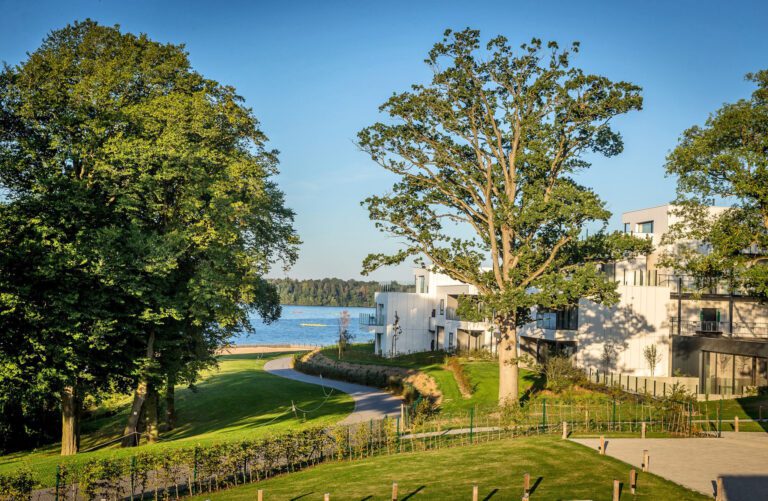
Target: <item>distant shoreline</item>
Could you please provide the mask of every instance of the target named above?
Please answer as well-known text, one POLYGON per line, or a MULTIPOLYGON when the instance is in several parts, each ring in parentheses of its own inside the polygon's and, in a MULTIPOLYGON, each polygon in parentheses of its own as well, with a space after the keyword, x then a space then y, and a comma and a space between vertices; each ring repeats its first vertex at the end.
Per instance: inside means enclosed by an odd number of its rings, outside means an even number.
POLYGON ((248 354, 271 353, 290 351, 310 351, 315 349, 319 346, 292 344, 286 344, 264 345, 249 344, 245 345, 237 345, 220 348, 217 352, 218 355, 248 354))

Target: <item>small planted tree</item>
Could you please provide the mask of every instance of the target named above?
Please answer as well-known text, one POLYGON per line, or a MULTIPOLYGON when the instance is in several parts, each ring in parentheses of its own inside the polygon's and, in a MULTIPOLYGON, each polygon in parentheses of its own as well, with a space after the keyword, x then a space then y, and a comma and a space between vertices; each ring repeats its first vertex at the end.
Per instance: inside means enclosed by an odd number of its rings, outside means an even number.
POLYGON ((348 345, 354 337, 349 328, 350 324, 350 313, 346 310, 342 310, 338 319, 338 353, 339 359, 341 359, 345 350, 346 350, 348 345))
POLYGON ((658 364, 661 360, 661 353, 659 353, 655 344, 651 344, 644 348, 643 353, 646 363, 647 363, 652 377, 655 375, 655 370, 658 364))
POLYGON ((436 270, 475 287, 479 295, 465 298, 460 307, 462 317, 492 320, 499 330, 499 402, 518 401, 517 328, 528 321, 531 306, 555 309, 575 305, 581 297, 607 303, 617 302, 616 287, 599 272, 598 263, 622 258, 649 247, 650 243, 622 235, 597 231, 582 239, 587 225, 605 226, 610 214, 596 194, 576 181, 576 174, 590 166, 586 154, 618 155, 623 149, 622 138, 610 125, 613 118, 643 106, 639 87, 628 82, 618 82, 571 67, 571 55, 579 50, 578 43, 564 51, 555 43, 535 39, 516 50, 504 37, 493 38, 482 50, 479 31, 469 29, 459 32, 446 31, 444 39, 433 47, 426 61, 435 73, 430 84, 413 86, 410 91, 395 94, 379 108, 391 118, 359 132, 359 145, 372 159, 399 178, 388 194, 369 197, 364 203, 380 230, 398 237, 406 245, 393 255, 371 254, 364 260, 364 273, 411 258, 430 260, 436 270))

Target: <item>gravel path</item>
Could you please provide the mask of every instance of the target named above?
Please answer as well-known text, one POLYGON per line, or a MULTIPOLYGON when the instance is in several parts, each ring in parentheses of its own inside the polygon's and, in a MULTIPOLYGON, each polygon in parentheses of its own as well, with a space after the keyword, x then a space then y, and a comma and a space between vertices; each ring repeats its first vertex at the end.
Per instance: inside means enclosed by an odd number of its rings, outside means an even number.
MULTIPOLYGON (((727 501, 768 501, 768 435, 761 433, 723 433, 723 438, 698 438, 644 439, 606 438, 606 454, 640 468, 644 449, 649 451, 650 472, 658 475, 707 495, 714 495, 717 476, 722 477, 727 501)), ((598 449, 599 439, 573 439, 573 441, 594 449, 598 449)))
POLYGON ((334 389, 349 394, 353 399, 356 406, 353 412, 339 424, 351 424, 365 421, 381 419, 387 416, 399 416, 401 400, 393 395, 371 387, 304 374, 292 369, 292 357, 288 356, 268 361, 264 366, 265 371, 274 375, 306 383, 319 385, 334 389))

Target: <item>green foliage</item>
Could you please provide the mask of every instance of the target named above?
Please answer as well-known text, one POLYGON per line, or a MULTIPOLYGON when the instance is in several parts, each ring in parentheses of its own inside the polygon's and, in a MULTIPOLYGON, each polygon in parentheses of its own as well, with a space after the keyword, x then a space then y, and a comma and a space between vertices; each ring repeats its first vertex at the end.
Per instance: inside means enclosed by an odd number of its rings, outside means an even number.
MULTIPOLYGON (((381 285, 377 282, 370 281, 344 280, 336 278, 313 279, 301 280, 286 278, 269 280, 277 287, 281 304, 317 306, 351 306, 370 307, 374 306, 374 293, 381 289, 381 285)), ((412 291, 413 286, 394 282, 387 286, 392 292, 405 292, 412 291)))
POLYGON ((18 501, 27 499, 31 499, 32 492, 36 484, 31 471, 27 468, 22 468, 10 474, 0 474, 0 501, 18 501))
POLYGON ((678 196, 675 214, 681 218, 680 222, 672 226, 663 243, 675 244, 674 250, 666 255, 663 264, 682 272, 694 275, 699 281, 697 288, 704 291, 715 281, 721 281, 731 288, 743 288, 752 294, 764 298, 768 297, 768 188, 768 156, 765 139, 768 134, 768 69, 747 76, 757 87, 750 98, 725 105, 709 117, 703 126, 694 126, 684 131, 678 145, 667 157, 667 172, 678 179, 678 196), (730 206, 721 212, 711 213, 707 207, 722 200, 730 206), (699 243, 691 246, 690 241, 699 243))
POLYGON ((583 370, 576 368, 569 357, 561 356, 553 356, 548 358, 545 362, 537 367, 538 372, 544 376, 545 384, 546 388, 555 393, 560 393, 585 380, 583 370))
POLYGON ((451 371, 463 396, 468 397, 473 393, 473 387, 471 381, 466 373, 459 357, 455 356, 447 356, 445 364, 446 368, 451 371))
POLYGON ((649 250, 647 242, 628 236, 610 235, 604 232, 610 213, 594 191, 576 182, 575 176, 589 166, 587 154, 616 155, 624 149, 621 137, 610 125, 612 119, 642 107, 640 88, 632 83, 618 82, 571 67, 570 56, 578 51, 578 42, 568 49, 536 39, 516 50, 502 35, 489 41, 482 50, 479 31, 469 29, 459 32, 446 31, 443 41, 434 45, 426 61, 433 71, 432 83, 412 86, 411 90, 393 95, 380 108, 391 119, 368 127, 358 134, 359 145, 373 160, 399 178, 388 194, 371 196, 363 202, 377 228, 404 241, 404 248, 391 255, 371 254, 363 262, 365 273, 412 258, 430 260, 435 270, 477 288, 478 295, 463 298, 470 305, 460 308, 469 320, 491 319, 500 331, 500 400, 517 399, 516 327, 529 321, 531 307, 554 308, 574 305, 581 297, 608 304, 618 302, 615 284, 600 273, 598 264, 649 250), (587 225, 601 225, 600 231, 582 239, 587 225))
POLYGON ((33 389, 45 386, 51 393, 73 388, 76 405, 107 390, 134 388, 140 379, 154 392, 167 381, 194 383, 200 370, 215 363, 214 352, 234 332, 249 328, 249 312, 256 312, 268 322, 280 317, 278 291, 262 277, 280 260, 288 267, 295 259, 298 240, 292 228, 293 212, 284 206, 283 195, 272 178, 277 172, 277 152, 268 149, 256 118, 233 88, 205 78, 193 70, 183 46, 159 43, 87 20, 55 31, 18 66, 4 68, 0 74, 0 187, 8 196, 0 206, 0 329, 4 334, 0 351, 0 379, 28 380, 33 389))

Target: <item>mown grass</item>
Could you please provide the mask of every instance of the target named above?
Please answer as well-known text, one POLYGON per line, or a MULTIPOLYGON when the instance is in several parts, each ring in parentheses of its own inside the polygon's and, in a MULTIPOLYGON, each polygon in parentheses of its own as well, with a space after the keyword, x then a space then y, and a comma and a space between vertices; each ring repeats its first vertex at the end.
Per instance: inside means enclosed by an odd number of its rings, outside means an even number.
MULTIPOLYGON (((221 356, 219 368, 207 373, 193 391, 187 388, 177 388, 178 427, 172 431, 161 433, 161 443, 122 450, 117 444, 102 449, 66 458, 60 457, 58 444, 34 451, 20 452, 0 457, 0 474, 27 464, 44 486, 54 484, 56 464, 78 465, 92 459, 108 457, 125 457, 144 451, 254 438, 311 426, 319 426, 336 423, 354 410, 354 402, 349 395, 336 392, 327 397, 322 387, 273 376, 263 370, 264 362, 286 354, 274 354, 264 355, 249 354, 221 356), (298 408, 313 409, 323 403, 314 413, 291 412, 292 401, 298 408)), ((83 429, 82 450, 121 436, 131 399, 125 397, 115 403, 118 413, 84 422, 83 429)))
MULTIPOLYGON (((415 353, 389 358, 380 357, 375 354, 372 342, 349 345, 341 360, 352 363, 400 367, 419 370, 433 377, 443 395, 441 410, 448 413, 464 411, 474 407, 484 408, 498 405, 498 363, 492 360, 462 361, 474 391, 470 398, 463 398, 452 372, 445 367, 446 352, 436 351, 415 353)), ((523 395, 534 382, 536 376, 531 372, 521 368, 520 373, 520 394, 523 395)), ((338 360, 338 352, 336 347, 329 347, 322 350, 322 354, 334 360, 338 360)))
POLYGON ((627 483, 631 466, 609 457, 598 455, 595 451, 575 443, 550 437, 530 437, 434 451, 401 454, 358 461, 331 463, 238 488, 199 496, 198 500, 255 500, 257 489, 264 489, 264 499, 322 499, 323 493, 330 493, 330 500, 389 500, 393 481, 398 483, 399 499, 460 500, 471 499, 473 484, 479 485, 479 498, 485 500, 521 499, 523 474, 530 473, 534 489, 531 499, 580 499, 611 500, 613 479, 623 482, 623 498, 657 500, 665 499, 686 500, 711 499, 652 474, 639 473, 637 494, 631 497, 627 483))

